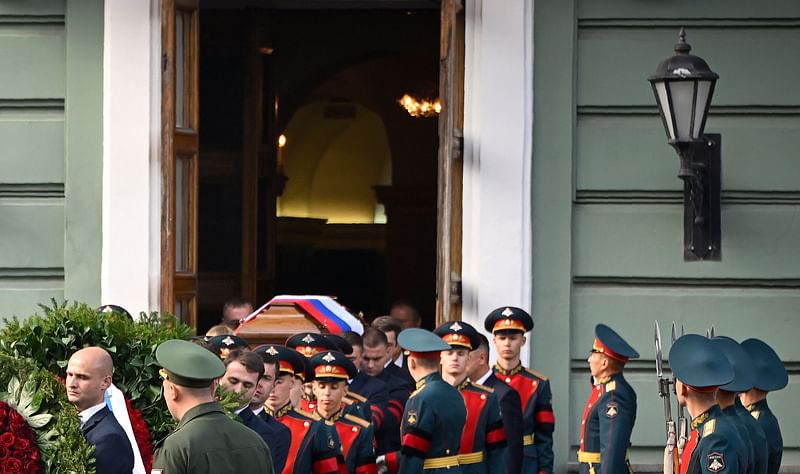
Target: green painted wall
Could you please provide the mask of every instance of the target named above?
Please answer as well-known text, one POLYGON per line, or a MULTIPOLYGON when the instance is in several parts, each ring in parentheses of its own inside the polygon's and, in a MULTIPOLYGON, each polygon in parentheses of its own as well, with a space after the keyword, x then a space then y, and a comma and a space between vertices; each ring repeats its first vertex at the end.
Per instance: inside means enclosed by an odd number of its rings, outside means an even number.
POLYGON ((32 0, 23 1, 3 0, 0 6, 0 144, 0 316, 27 316, 37 309, 37 303, 68 298, 99 304, 100 282, 101 227, 103 0, 80 1, 32 0))
POLYGON ((760 2, 734 1, 537 0, 535 4, 535 36, 533 192, 534 278, 533 307, 538 326, 533 339, 533 365, 552 375, 557 423, 556 441, 560 467, 573 460, 579 436, 580 418, 589 387, 586 361, 595 323, 604 322, 616 328, 635 345, 644 358, 630 364, 627 373, 639 395, 639 408, 631 455, 634 463, 656 463, 663 448, 663 414, 653 375, 653 320, 683 323, 689 332, 703 332, 710 326, 737 339, 757 337, 772 343, 790 370, 790 387, 769 397, 781 419, 786 449, 784 464, 800 464, 800 428, 795 404, 799 397, 800 346, 795 341, 800 329, 800 110, 800 89, 795 84, 800 71, 800 3, 774 0, 760 2), (706 131, 722 133, 722 262, 687 263, 682 260, 682 183, 677 179, 678 159, 666 140, 647 78, 672 51, 680 26, 687 27, 687 40, 720 76, 706 131))

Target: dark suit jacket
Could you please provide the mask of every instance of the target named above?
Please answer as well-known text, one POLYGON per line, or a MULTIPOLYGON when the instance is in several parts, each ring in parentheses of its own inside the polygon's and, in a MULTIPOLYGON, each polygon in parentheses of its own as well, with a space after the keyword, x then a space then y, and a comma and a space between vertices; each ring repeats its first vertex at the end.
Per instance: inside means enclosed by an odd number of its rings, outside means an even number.
POLYGON ((499 399, 503 425, 506 434, 507 444, 505 457, 507 474, 513 474, 520 473, 522 469, 523 449, 523 422, 520 397, 518 393, 506 383, 500 380, 493 373, 485 380, 484 385, 493 388, 499 399))
POLYGON ((129 474, 133 471, 134 459, 132 448, 128 437, 111 412, 107 407, 104 407, 89 419, 83 427, 83 433, 88 442, 95 447, 94 453, 96 470, 97 474, 112 474, 119 473, 129 474))
POLYGON ((241 413, 248 412, 265 427, 268 431, 267 437, 262 436, 269 447, 274 467, 275 473, 280 473, 284 469, 291 443, 291 432, 288 427, 278 421, 269 415, 263 409, 256 417, 252 411, 248 408, 241 413))

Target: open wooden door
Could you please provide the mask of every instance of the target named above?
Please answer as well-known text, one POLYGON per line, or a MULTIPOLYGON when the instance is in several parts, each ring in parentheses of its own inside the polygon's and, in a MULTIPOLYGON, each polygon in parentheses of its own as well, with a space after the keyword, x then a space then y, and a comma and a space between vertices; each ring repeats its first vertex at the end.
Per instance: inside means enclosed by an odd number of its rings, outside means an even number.
POLYGON ((162 182, 161 193, 162 210, 161 229, 161 286, 160 305, 161 311, 174 312, 179 319, 193 327, 197 326, 197 219, 199 126, 198 74, 199 14, 198 0, 161 0, 162 53, 162 138, 161 161, 162 182))
POLYGON ((462 214, 463 138, 462 134, 464 117, 464 28, 465 22, 463 0, 441 0, 440 73, 440 96, 442 111, 439 120, 438 186, 437 273, 437 290, 436 321, 437 325, 452 319, 461 319, 462 234, 462 214))

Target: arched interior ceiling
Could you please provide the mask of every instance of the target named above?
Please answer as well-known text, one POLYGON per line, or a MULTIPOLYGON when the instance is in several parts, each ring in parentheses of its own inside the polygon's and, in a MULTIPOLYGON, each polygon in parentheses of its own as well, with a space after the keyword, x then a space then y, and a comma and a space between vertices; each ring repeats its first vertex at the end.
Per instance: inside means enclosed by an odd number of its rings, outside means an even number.
POLYGON ((284 132, 287 138, 287 144, 281 152, 285 173, 288 178, 284 192, 279 200, 278 216, 325 218, 330 223, 375 223, 376 198, 372 186, 391 184, 391 156, 388 139, 383 121, 378 115, 367 108, 357 104, 351 104, 355 111, 352 118, 326 118, 324 114, 329 101, 319 101, 304 106, 298 109, 289 122, 284 132))

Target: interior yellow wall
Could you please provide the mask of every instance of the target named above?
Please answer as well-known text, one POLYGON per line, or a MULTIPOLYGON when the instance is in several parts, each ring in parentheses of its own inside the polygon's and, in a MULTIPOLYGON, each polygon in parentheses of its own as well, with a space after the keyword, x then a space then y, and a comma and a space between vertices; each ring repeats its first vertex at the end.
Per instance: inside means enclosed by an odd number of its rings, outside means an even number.
POLYGON ((327 119, 323 118, 324 102, 318 102, 301 107, 291 119, 284 133, 288 139, 282 155, 288 180, 283 194, 278 201, 278 216, 325 218, 330 223, 376 223, 376 200, 372 186, 391 184, 391 158, 387 135, 381 118, 369 109, 356 105, 355 119, 327 119))

